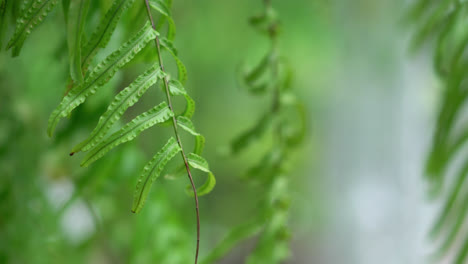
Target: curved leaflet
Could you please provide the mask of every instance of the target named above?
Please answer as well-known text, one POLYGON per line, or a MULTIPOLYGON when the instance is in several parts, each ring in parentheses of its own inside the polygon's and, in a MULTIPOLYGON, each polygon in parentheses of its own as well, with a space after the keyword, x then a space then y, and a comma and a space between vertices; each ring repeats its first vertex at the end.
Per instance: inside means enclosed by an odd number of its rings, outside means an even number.
POLYGON ((25 40, 34 28, 43 21, 46 16, 50 13, 53 8, 58 2, 58 0, 35 0, 30 3, 28 8, 22 11, 22 15, 18 18, 16 27, 15 32, 8 44, 7 49, 13 48, 13 56, 18 56, 23 45, 25 40))
POLYGON ((92 149, 90 151, 82 161, 81 165, 85 167, 100 158, 106 153, 116 146, 134 139, 137 136, 143 131, 151 127, 156 124, 161 123, 167 120, 173 116, 172 111, 168 107, 167 103, 164 102, 146 112, 138 116, 123 127, 121 129, 110 136, 92 149))
POLYGON ((162 171, 166 165, 181 149, 174 138, 172 136, 165 145, 145 166, 142 173, 139 178, 137 182, 136 188, 134 194, 134 199, 132 208, 132 212, 136 213, 140 212, 143 207, 150 190, 153 183, 160 175, 162 171))

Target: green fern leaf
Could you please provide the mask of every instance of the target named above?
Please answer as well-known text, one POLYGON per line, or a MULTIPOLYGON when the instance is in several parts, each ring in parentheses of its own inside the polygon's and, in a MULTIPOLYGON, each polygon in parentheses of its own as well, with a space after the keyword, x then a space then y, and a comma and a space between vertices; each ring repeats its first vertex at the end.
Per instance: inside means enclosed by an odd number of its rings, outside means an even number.
POLYGON ((188 94, 185 90, 182 84, 177 80, 170 80, 169 83, 169 87, 170 93, 172 96, 176 96, 180 95, 184 96, 186 102, 186 106, 184 111, 181 115, 185 117, 190 118, 192 117, 195 111, 195 103, 194 101, 188 94))
POLYGON ((135 104, 147 90, 151 86, 157 82, 157 80, 162 78, 163 74, 158 65, 155 65, 141 75, 132 83, 118 94, 115 97, 108 107, 105 113, 101 116, 97 125, 91 134, 87 139, 76 146, 72 149, 72 153, 80 151, 87 151, 96 145, 106 134, 115 122, 120 119, 120 118, 128 108, 135 104))
POLYGON ((201 135, 197 132, 196 132, 195 128, 191 120, 188 118, 184 116, 180 116, 178 117, 177 118, 177 124, 183 129, 193 135, 196 136, 201 135))
MULTIPOLYGON (((196 154, 192 153, 191 153, 187 156, 187 160, 190 166, 195 169, 205 172, 209 175, 207 179, 203 185, 197 188, 197 192, 198 196, 202 196, 207 194, 211 192, 215 186, 216 184, 216 180, 212 172, 210 171, 208 163, 204 158, 196 154)), ((193 196, 193 192, 192 188, 189 184, 186 188, 186 190, 188 194, 193 196)))
POLYGON ((22 11, 21 17, 17 20, 17 24, 14 35, 13 35, 8 44, 7 49, 13 48, 13 56, 18 56, 23 45, 25 40, 35 27, 43 21, 46 16, 50 13, 53 8, 58 2, 58 0, 35 0, 30 3, 28 8, 22 11))
POLYGON ((103 61, 97 65, 85 80, 83 84, 74 88, 65 96, 60 104, 52 113, 49 119, 48 130, 48 135, 52 136, 54 130, 60 119, 67 116, 74 109, 85 101, 87 97, 95 93, 97 88, 105 84, 114 76, 117 71, 134 58, 136 54, 144 48, 149 41, 153 40, 156 36, 157 32, 153 30, 150 24, 147 22, 137 35, 125 43, 117 50, 111 54, 103 61))
POLYGON ((176 140, 172 136, 165 145, 145 166, 142 173, 139 178, 136 187, 134 194, 134 199, 132 208, 132 212, 136 213, 140 212, 143 207, 150 190, 153 183, 160 175, 162 171, 166 165, 181 149, 176 140))
POLYGON ((184 85, 187 79, 187 71, 185 66, 182 62, 178 57, 177 55, 177 51, 170 40, 164 38, 160 38, 160 43, 172 56, 176 63, 178 70, 178 80, 184 85))
POLYGON ((99 49, 106 47, 116 27, 118 22, 122 15, 124 11, 131 7, 135 0, 115 0, 112 5, 103 18, 96 29, 92 34, 88 42, 83 46, 82 67, 87 68, 91 64, 92 60, 97 53, 99 49))
POLYGON ((257 140, 264 135, 272 123, 273 119, 270 113, 267 113, 261 118, 253 128, 247 131, 242 134, 231 143, 230 149, 232 154, 238 153, 248 146, 253 142, 257 140))
POLYGON ((67 16, 68 32, 68 43, 70 63, 70 73, 72 80, 79 84, 83 83, 83 76, 81 62, 81 47, 83 31, 86 17, 90 2, 90 0, 80 0, 76 1, 73 1, 70 6, 70 11, 71 17, 67 16))
POLYGON ((153 0, 149 1, 151 8, 152 8, 162 14, 164 17, 168 22, 168 30, 167 39, 171 40, 172 41, 174 39, 176 30, 175 24, 173 19, 172 18, 170 9, 165 2, 166 1, 160 0, 153 0))
POLYGON ((169 119, 173 116, 173 112, 169 108, 166 102, 164 102, 146 112, 138 116, 128 123, 118 131, 113 134, 92 149, 90 151, 85 157, 81 163, 81 166, 87 167, 92 163, 100 158, 113 148, 121 144, 132 140, 137 137, 140 133, 149 128, 159 123, 161 123, 169 119))

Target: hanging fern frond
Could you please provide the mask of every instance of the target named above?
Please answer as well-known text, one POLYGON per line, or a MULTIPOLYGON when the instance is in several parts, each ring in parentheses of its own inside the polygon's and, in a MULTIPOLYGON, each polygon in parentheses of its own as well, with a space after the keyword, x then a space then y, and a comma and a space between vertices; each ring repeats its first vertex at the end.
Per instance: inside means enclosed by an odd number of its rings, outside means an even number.
POLYGON ((87 152, 80 165, 85 167, 105 156, 107 152, 124 143, 133 140, 143 131, 157 124, 163 124, 171 123, 175 134, 146 165, 137 182, 132 209, 136 214, 141 211, 153 183, 161 174, 167 164, 177 153, 181 153, 183 163, 178 166, 175 173, 179 174, 186 173, 190 181, 187 194, 194 197, 197 221, 197 245, 195 257, 195 264, 198 259, 200 227, 198 196, 207 194, 213 189, 216 183, 214 175, 210 170, 208 163, 201 155, 206 140, 195 128, 191 120, 195 110, 195 102, 188 94, 183 85, 187 78, 187 71, 184 65, 177 55, 178 53, 172 42, 175 35, 175 26, 170 11, 171 1, 156 0, 152 1, 142 0, 140 3, 145 5, 149 20, 137 34, 122 45, 91 70, 87 71, 99 49, 106 47, 115 28, 123 12, 132 6, 135 0, 116 0, 107 12, 88 42, 84 46, 82 38, 87 6, 90 0, 79 0, 72 3, 64 2, 64 10, 69 11, 75 9, 74 14, 65 14, 69 30, 70 68, 73 86, 50 116, 48 126, 48 133, 50 137, 61 119, 71 114, 74 109, 86 101, 88 97, 97 92, 98 88, 108 83, 113 76, 133 59, 151 40, 155 42, 158 64, 155 64, 139 76, 126 88, 118 93, 101 116, 95 128, 88 137, 72 149, 71 155, 80 151, 87 152), (148 111, 139 115, 111 135, 106 136, 115 123, 122 118, 127 109, 139 101, 146 91, 158 81, 162 81, 167 100, 154 107, 148 111), (177 67, 178 75, 177 80, 171 78, 164 68, 161 52, 161 47, 171 55, 177 67), (179 133, 179 127, 194 137, 194 148, 193 153, 185 153, 179 133), (191 172, 191 168, 196 169, 208 174, 205 183, 199 187, 197 192, 191 172), (159 28, 166 22, 168 26, 167 37, 161 37, 152 15, 152 9, 160 13, 159 28), (183 96, 186 103, 185 109, 179 113, 174 110, 172 104, 172 96, 183 96))
POLYGON ((47 15, 51 12, 53 8, 58 2, 58 0, 34 0, 25 8, 24 8, 20 17, 17 21, 16 29, 7 46, 7 49, 13 49, 12 56, 18 56, 25 41, 28 36, 36 26, 42 22, 47 15))
POLYGON ((432 238, 439 242, 439 246, 433 257, 439 259, 451 255, 456 257, 450 262, 460 264, 468 262, 468 233, 461 228, 466 224, 468 209, 468 191, 466 181, 468 174, 468 162, 465 157, 464 164, 458 168, 452 181, 454 185, 445 192, 443 186, 450 181, 449 168, 454 164, 454 160, 459 157, 461 149, 466 149, 465 145, 468 138, 466 126, 463 116, 463 109, 468 100, 467 84, 468 68, 467 46, 468 42, 468 7, 465 1, 446 0, 439 2, 435 1, 419 0, 410 11, 408 17, 420 26, 414 38, 414 42, 416 46, 430 40, 435 40, 434 59, 435 69, 444 85, 443 94, 430 153, 426 165, 426 174, 431 183, 432 194, 438 196, 444 202, 440 214, 436 220, 430 234, 432 238))
POLYGON ((253 143, 268 135, 272 137, 273 141, 265 156, 247 172, 247 180, 258 183, 257 187, 265 188, 265 198, 260 201, 254 214, 249 216, 249 220, 232 229, 220 243, 205 258, 202 263, 207 264, 215 263, 224 256, 234 247, 243 241, 255 236, 259 236, 256 247, 245 262, 251 264, 273 264, 283 262, 289 255, 289 242, 288 219, 289 213, 288 180, 289 163, 292 158, 292 152, 298 147, 297 143, 303 141, 305 130, 305 119, 302 104, 297 100, 292 92, 290 70, 285 61, 279 55, 277 40, 279 33, 279 21, 270 1, 265 0, 263 13, 250 19, 251 26, 259 32, 268 36, 272 49, 254 66, 244 71, 241 75, 242 81, 252 95, 272 96, 271 107, 261 117, 256 124, 231 142, 230 147, 230 154, 237 155, 247 148, 252 147, 253 143))

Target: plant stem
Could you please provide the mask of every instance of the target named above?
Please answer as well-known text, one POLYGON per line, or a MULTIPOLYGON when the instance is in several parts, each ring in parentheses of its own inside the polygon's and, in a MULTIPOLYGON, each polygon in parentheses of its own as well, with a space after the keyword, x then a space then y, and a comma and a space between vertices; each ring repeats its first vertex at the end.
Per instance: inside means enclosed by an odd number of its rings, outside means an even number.
MULTIPOLYGON (((194 195, 195 205, 196 209, 197 227, 197 238, 195 258, 195 264, 197 264, 199 251, 200 235, 200 226, 199 205, 197 192, 190 169, 182 144, 178 131, 177 122, 175 115, 172 115, 172 121, 173 127, 176 138, 178 144, 181 149, 181 154, 186 168, 187 174, 191 184, 194 195)), ((158 35, 155 37, 155 43, 159 59, 159 64, 161 71, 165 72, 161 52, 160 44, 158 35)), ((167 76, 164 76, 164 81, 165 91, 168 104, 171 111, 174 112, 172 104, 167 76)), ((146 8, 148 17, 154 30, 156 30, 156 28, 151 12, 150 6, 148 0, 145 0, 146 8)))

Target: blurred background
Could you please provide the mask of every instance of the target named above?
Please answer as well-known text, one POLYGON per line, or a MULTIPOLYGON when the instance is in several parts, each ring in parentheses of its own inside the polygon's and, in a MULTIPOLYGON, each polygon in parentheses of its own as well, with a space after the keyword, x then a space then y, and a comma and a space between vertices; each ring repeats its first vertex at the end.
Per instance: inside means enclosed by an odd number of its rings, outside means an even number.
MULTIPOLYGON (((440 85, 434 73, 428 51, 410 52, 409 43, 411 29, 400 21, 406 9, 404 1, 374 0, 338 1, 311 0, 277 1, 272 2, 282 19, 281 52, 290 62, 294 71, 293 89, 307 107, 308 128, 306 142, 296 151, 294 169, 290 172, 292 205, 290 224, 292 230, 291 257, 286 263, 303 264, 316 263, 327 264, 348 263, 365 264, 426 263, 431 249, 427 234, 438 205, 429 201, 423 171, 436 115, 440 85)), ((77 110, 52 139, 46 136, 47 118, 62 97, 68 76, 68 63, 63 18, 58 8, 31 35, 17 59, 2 49, 0 56, 0 263, 191 263, 195 246, 194 201, 184 193, 186 179, 170 180, 161 178, 154 186, 142 214, 134 215, 130 210, 135 182, 143 165, 164 142, 171 132, 169 128, 152 128, 134 141, 123 145, 89 168, 79 167, 80 157, 68 157, 69 149, 86 137, 114 94, 127 85, 139 73, 137 65, 117 74, 110 83, 77 110)), ((207 140, 205 155, 217 177, 217 186, 211 194, 200 198, 202 229, 201 256, 205 255, 230 228, 249 218, 259 194, 240 180, 240 176, 259 156, 253 150, 235 158, 223 155, 223 150, 235 136, 254 124, 268 104, 265 100, 251 96, 238 86, 235 72, 241 62, 260 60, 269 42, 250 28, 247 19, 261 10, 261 1, 174 0, 173 12, 178 31, 175 43, 188 70, 189 77, 186 87, 197 103, 194 123, 207 140)), ((248 239, 218 263, 242 263, 256 241, 248 239)), ((128 121, 135 114, 162 100, 162 95, 155 88, 124 117, 128 121)), ((99 53, 102 58, 126 39, 127 29, 119 25, 107 49, 99 53)), ((101 1, 103 13, 112 1, 101 1)))

